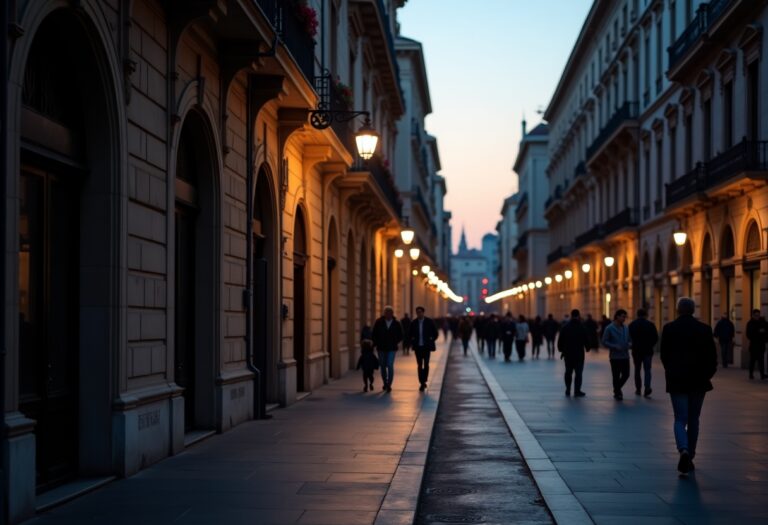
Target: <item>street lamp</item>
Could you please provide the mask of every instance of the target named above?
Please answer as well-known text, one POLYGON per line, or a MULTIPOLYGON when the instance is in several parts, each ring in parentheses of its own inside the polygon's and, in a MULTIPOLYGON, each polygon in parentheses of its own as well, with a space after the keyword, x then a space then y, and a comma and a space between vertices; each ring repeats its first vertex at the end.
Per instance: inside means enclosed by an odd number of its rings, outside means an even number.
POLYGON ((411 227, 407 225, 401 230, 400 235, 402 240, 405 245, 410 245, 414 239, 415 235, 415 231, 411 227))
POLYGON ((534 283, 533 281, 528 283, 528 288, 532 290, 533 289, 535 288, 535 281, 534 283))
POLYGON ((366 118, 364 123, 355 135, 356 144, 360 157, 366 160, 370 159, 375 152, 379 137, 378 133, 374 129, 371 124, 370 119, 366 111, 366 118))
POLYGON ((404 255, 404 250, 401 248, 396 248, 394 252, 395 257, 399 259, 403 257, 404 255))
POLYGON ((414 276, 418 276, 419 273, 418 270, 414 269, 412 271, 412 275, 414 276))
POLYGON ((585 263, 582 264, 581 268, 584 273, 589 273, 591 266, 590 264, 585 262, 585 263))
POLYGON ((673 233, 673 238, 676 245, 681 247, 685 245, 687 238, 687 232, 683 231, 681 227, 678 227, 673 233))
POLYGON ((549 286, 552 282, 552 278, 550 276, 546 276, 544 280, 545 284, 549 286))
POLYGON ((416 247, 413 247, 409 249, 409 255, 411 259, 411 260, 415 261, 419 258, 420 254, 420 249, 416 247))
POLYGON ((613 266, 614 265, 615 259, 611 256, 605 256, 604 258, 604 262, 605 266, 609 268, 613 266))
POLYGON ((567 279, 571 279, 573 276, 573 272, 569 269, 568 269, 564 271, 564 277, 567 279))
POLYGON ((427 274, 430 272, 431 268, 429 265, 423 265, 421 268, 421 272, 426 275, 427 274))
POLYGON ((542 286, 542 281, 538 280, 535 283, 535 287, 537 288, 541 288, 542 286))
POLYGON ((564 277, 560 274, 556 274, 555 277, 555 281, 558 283, 562 282, 563 278, 564 277))

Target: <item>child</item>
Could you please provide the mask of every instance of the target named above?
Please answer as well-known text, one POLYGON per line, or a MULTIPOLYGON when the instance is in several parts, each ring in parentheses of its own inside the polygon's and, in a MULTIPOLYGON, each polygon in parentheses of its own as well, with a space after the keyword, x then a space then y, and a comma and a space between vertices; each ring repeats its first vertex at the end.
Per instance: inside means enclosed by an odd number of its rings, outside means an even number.
POLYGON ((361 354, 356 367, 358 370, 362 368, 364 384, 364 393, 369 390, 373 391, 374 370, 379 369, 379 362, 373 351, 372 330, 368 325, 363 327, 361 334, 361 354))

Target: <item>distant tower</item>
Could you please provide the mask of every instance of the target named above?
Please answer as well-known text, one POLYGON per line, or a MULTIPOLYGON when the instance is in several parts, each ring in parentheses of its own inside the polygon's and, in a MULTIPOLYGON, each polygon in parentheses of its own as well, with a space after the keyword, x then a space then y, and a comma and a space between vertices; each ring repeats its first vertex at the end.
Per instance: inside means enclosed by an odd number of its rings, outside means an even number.
POLYGON ((460 254, 465 253, 467 250, 467 245, 465 231, 464 225, 462 225, 462 230, 458 252, 460 254))

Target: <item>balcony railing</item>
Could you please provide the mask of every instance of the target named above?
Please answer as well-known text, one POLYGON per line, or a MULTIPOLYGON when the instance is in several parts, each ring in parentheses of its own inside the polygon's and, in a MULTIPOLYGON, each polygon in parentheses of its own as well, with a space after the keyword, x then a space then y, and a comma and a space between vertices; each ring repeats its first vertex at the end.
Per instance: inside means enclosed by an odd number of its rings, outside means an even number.
POLYGON ((521 198, 517 206, 516 205, 515 214, 516 216, 520 214, 525 206, 527 206, 528 202, 528 195, 526 191, 521 198))
POLYGON ((670 206, 684 199, 701 191, 705 188, 705 173, 704 164, 699 162, 694 169, 690 171, 681 177, 666 185, 666 198, 667 206, 670 206))
POLYGON ((380 157, 375 156, 367 161, 354 167, 351 171, 366 171, 370 172, 377 184, 391 206, 398 216, 402 216, 402 201, 398 190, 395 185, 394 179, 389 169, 384 166, 380 157))
POLYGON ((588 159, 592 158, 594 155, 606 142, 626 121, 636 119, 638 115, 638 102, 625 102, 621 107, 617 109, 610 119, 587 149, 586 155, 588 159))
POLYGON ((688 53, 699 41, 701 38, 721 16, 727 9, 734 0, 713 0, 708 3, 702 3, 697 10, 696 15, 693 20, 676 41, 668 48, 669 64, 669 70, 673 69, 688 53))
POLYGON ((577 249, 582 247, 595 241, 602 238, 604 235, 603 224, 597 224, 585 232, 577 236, 575 240, 575 246, 577 249))
POLYGON ((315 40, 306 30, 305 24, 299 17, 293 3, 280 0, 255 0, 279 35, 281 40, 293 57, 302 72, 310 82, 314 82, 315 72, 315 40))
POLYGON ((580 161, 577 165, 574 171, 574 179, 578 178, 578 177, 586 175, 587 171, 586 169, 586 165, 584 161, 580 161))
POLYGON ((625 228, 637 226, 638 222, 638 217, 637 210, 633 208, 626 208, 609 219, 603 224, 603 235, 606 236, 625 228))
POLYGON ((567 256, 567 250, 562 246, 558 246, 558 248, 551 252, 547 256, 547 264, 551 264, 567 256))

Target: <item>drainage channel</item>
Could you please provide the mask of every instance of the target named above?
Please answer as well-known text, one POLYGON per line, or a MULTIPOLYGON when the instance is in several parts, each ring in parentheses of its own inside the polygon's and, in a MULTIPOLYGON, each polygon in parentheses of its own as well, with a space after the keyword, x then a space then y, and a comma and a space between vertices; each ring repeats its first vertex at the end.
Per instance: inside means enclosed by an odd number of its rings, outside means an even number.
POLYGON ((427 525, 449 523, 504 524, 518 523, 535 524, 553 524, 553 520, 476 364, 471 356, 464 356, 460 348, 455 346, 449 357, 444 382, 415 521, 415 525, 427 525))

